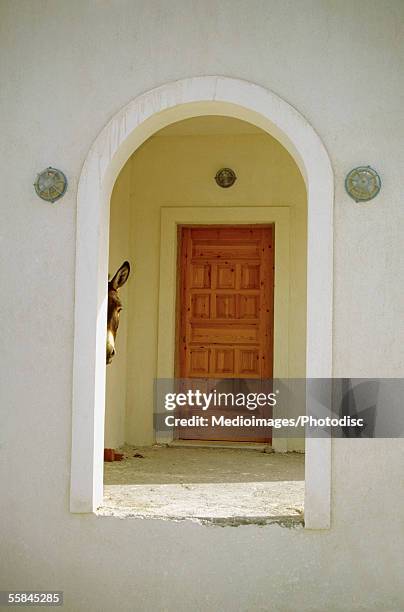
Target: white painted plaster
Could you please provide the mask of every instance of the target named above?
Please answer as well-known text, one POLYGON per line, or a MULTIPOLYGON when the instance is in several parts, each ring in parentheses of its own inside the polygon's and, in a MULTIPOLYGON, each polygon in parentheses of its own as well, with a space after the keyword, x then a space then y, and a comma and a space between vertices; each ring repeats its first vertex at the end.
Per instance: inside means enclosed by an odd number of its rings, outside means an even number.
POLYGON ((317 0, 285 1, 203 2, 192 0, 111 2, 3 0, 0 4, 2 136, 0 140, 1 201, 0 260, 3 294, 0 306, 2 313, 0 465, 1 495, 1 547, 0 570, 3 588, 65 589, 65 611, 131 611, 247 610, 352 612, 353 608, 372 611, 404 609, 402 570, 404 563, 403 477, 403 440, 335 440, 332 446, 332 523, 330 531, 291 530, 272 527, 207 528, 185 522, 124 520, 69 513, 74 282, 77 183, 87 153, 100 130, 129 100, 159 85, 191 75, 224 74, 259 83, 296 107, 316 129, 329 153, 335 174, 334 291, 333 364, 335 376, 402 376, 404 369, 403 287, 404 277, 402 170, 404 163, 403 130, 403 48, 401 27, 404 17, 403 0, 339 2, 317 0), (381 173, 383 185, 379 196, 367 205, 356 205, 344 191, 344 177, 352 167, 369 163, 381 173), (32 187, 37 172, 51 164, 65 171, 69 182, 65 197, 53 206, 38 199, 32 187))

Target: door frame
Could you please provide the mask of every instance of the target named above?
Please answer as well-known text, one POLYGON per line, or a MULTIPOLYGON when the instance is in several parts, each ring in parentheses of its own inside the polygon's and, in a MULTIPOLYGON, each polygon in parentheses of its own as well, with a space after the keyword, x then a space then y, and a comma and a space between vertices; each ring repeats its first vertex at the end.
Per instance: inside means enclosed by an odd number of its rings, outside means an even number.
MULTIPOLYGON (((274 301, 273 378, 287 378, 289 363, 289 330, 290 252, 290 208, 286 206, 215 206, 179 207, 161 207, 160 272, 158 317, 157 379, 174 379, 176 370, 177 324, 178 319, 177 302, 177 293, 179 280, 178 259, 178 226, 241 225, 273 225, 275 238, 274 301)), ((162 432, 156 432, 156 443, 171 443, 175 438, 174 429, 162 432)), ((285 440, 277 438, 274 430, 272 441, 273 450, 285 451, 285 440)))

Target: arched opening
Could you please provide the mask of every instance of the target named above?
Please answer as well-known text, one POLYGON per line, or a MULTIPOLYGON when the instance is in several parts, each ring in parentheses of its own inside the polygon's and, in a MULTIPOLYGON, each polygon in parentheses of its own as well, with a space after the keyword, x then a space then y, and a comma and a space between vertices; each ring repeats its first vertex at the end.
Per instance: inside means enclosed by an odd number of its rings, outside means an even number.
MULTIPOLYGON (((78 204, 74 386, 73 397, 73 439, 71 505, 72 511, 87 512, 99 507, 102 495, 102 456, 104 432, 106 285, 108 262, 109 199, 117 175, 130 156, 149 136, 165 126, 186 118, 209 115, 233 117, 245 121, 270 134, 286 148, 298 165, 306 183, 308 202, 306 369, 307 377, 326 377, 331 375, 332 271, 332 211, 333 193, 332 174, 328 156, 314 131, 294 109, 270 92, 246 82, 218 77, 202 77, 173 83, 139 97, 114 118, 97 139, 87 158, 79 185, 78 204)), ((306 449, 306 526, 325 527, 329 524, 330 468, 330 440, 309 440, 306 449)), ((171 367, 170 360, 165 359, 168 345, 164 341, 158 346, 157 375, 164 376, 171 367)))
MULTIPOLYGON (((307 199, 304 181, 294 160, 279 142, 261 129, 238 119, 211 115, 194 118, 174 123, 153 135, 130 157, 118 176, 111 198, 109 257, 109 272, 114 272, 125 259, 132 264, 132 278, 121 291, 124 307, 117 339, 117 354, 107 372, 107 388, 105 446, 116 447, 126 442, 138 445, 150 445, 156 441, 153 425, 153 381, 158 376, 174 376, 173 358, 178 348, 167 315, 167 303, 174 303, 179 277, 179 269, 167 288, 159 283, 170 274, 160 269, 160 260, 165 267, 169 251, 178 250, 178 237, 173 237, 165 244, 166 217, 178 210, 197 226, 216 225, 215 213, 241 229, 249 224, 241 222, 243 216, 252 222, 267 218, 269 223, 282 216, 288 221, 285 237, 278 235, 278 227, 273 231, 277 252, 274 265, 277 271, 286 255, 284 269, 279 269, 275 291, 275 314, 273 324, 276 344, 274 354, 274 377, 304 378, 306 365, 306 263, 307 241, 307 199), (216 171, 226 163, 235 169, 238 178, 232 188, 219 188, 214 179, 216 171), (160 359, 162 372, 158 373, 158 349, 167 341, 166 355, 160 359), (159 325, 159 305, 166 310, 159 325)), ((219 307, 235 309, 234 296, 225 287, 218 297, 219 307)), ((252 309, 259 299, 252 288, 243 301, 252 309)), ((214 301, 202 288, 199 301, 214 301)), ((248 311, 237 317, 253 320, 248 311)), ((234 350, 229 348, 228 357, 234 362, 234 350)), ((243 263, 244 268, 248 273, 248 263, 243 263)), ((226 316, 233 321, 230 310, 226 316)))
MULTIPOLYGON (((176 122, 152 135, 127 161, 115 183, 111 199, 109 252, 109 269, 113 274, 126 259, 131 263, 132 279, 119 291, 123 307, 116 345, 117 352, 107 370, 105 446, 124 453, 124 462, 104 465, 104 511, 122 515, 206 516, 244 520, 256 517, 302 519, 304 492, 304 438, 277 439, 276 432, 257 427, 195 426, 167 430, 154 423, 156 385, 166 383, 158 377, 159 369, 165 377, 218 379, 228 388, 230 376, 244 381, 253 394, 255 377, 304 378, 306 363, 306 294, 307 196, 304 180, 293 158, 276 139, 252 124, 231 117, 207 115, 176 122), (213 177, 224 164, 234 169, 237 179, 232 188, 220 188, 213 177), (266 257, 256 257, 268 240, 272 266, 266 265, 266 257), (184 335, 190 327, 186 342, 173 322, 183 317, 184 335), (270 455, 268 451, 281 448, 285 451, 300 451, 300 454, 270 455), (188 250, 197 252, 181 255, 186 238, 194 241, 188 250), (167 305, 176 303, 175 315, 167 305), (191 354, 180 359, 181 349, 191 354), (188 273, 194 277, 187 283, 188 273)), ((217 416, 234 417, 234 408, 217 410, 217 416)), ((253 416, 262 417, 266 411, 257 406, 253 416)), ((247 419, 252 413, 246 408, 242 414, 247 419)), ((185 411, 192 419, 196 408, 185 411)))

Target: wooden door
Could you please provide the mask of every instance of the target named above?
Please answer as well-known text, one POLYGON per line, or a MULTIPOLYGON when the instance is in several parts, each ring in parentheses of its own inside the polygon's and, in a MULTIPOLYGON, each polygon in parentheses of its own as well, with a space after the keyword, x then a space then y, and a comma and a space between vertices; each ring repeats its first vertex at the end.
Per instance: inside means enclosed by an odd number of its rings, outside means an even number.
MULTIPOLYGON (((196 226, 179 228, 179 281, 178 312, 179 322, 177 371, 180 378, 239 379, 267 379, 272 377, 273 365, 273 297, 274 275, 274 237, 273 226, 196 226)), ((178 436, 216 439, 213 431, 189 431, 181 430, 178 436)), ((233 431, 228 434, 233 441, 241 434, 233 431)), ((260 436, 255 432, 254 439, 260 436)))

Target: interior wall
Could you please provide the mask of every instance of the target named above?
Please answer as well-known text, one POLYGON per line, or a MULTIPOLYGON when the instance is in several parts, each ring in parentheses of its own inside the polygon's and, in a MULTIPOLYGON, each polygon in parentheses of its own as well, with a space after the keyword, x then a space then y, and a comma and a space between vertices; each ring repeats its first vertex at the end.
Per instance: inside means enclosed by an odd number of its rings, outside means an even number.
MULTIPOLYGON (((106 439, 112 439, 107 431, 121 431, 124 410, 122 402, 118 401, 126 384, 126 442, 139 445, 147 445, 153 443, 153 382, 156 375, 158 320, 160 243, 160 211, 162 206, 290 206, 290 312, 289 335, 289 377, 305 376, 306 304, 306 193, 303 179, 292 157, 274 138, 252 126, 231 118, 202 117, 185 121, 161 131, 147 141, 131 156, 117 180, 111 203, 111 229, 118 216, 117 209, 127 208, 126 191, 120 187, 120 182, 130 180, 130 237, 129 258, 133 271, 129 288, 128 305, 122 318, 127 326, 127 352, 109 366, 107 385, 107 407, 106 439), (228 165, 235 170, 238 178, 234 186, 228 190, 218 187, 214 180, 217 169, 228 165)), ((110 245, 111 253, 121 252, 119 230, 115 227, 111 232, 110 245)), ((292 448, 301 448, 301 443, 296 440, 290 442, 292 448)))
MULTIPOLYGON (((106 367, 105 433, 104 446, 108 448, 117 448, 125 442, 125 425, 127 386, 126 382, 127 372, 127 347, 129 300, 129 283, 132 279, 133 270, 132 269, 128 282, 118 291, 124 307, 120 316, 120 323, 116 338, 116 353, 111 364, 106 367)), ((130 229, 130 165, 125 165, 116 182, 111 196, 109 250, 109 274, 111 278, 125 260, 131 260, 130 229)))

